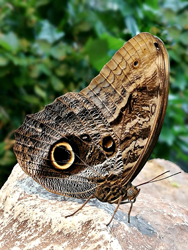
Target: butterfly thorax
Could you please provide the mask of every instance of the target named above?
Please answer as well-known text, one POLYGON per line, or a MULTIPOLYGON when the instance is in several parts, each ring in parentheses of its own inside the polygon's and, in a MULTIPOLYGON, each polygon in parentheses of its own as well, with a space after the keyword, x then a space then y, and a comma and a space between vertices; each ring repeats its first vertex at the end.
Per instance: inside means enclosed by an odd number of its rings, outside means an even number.
POLYGON ((96 198, 103 202, 114 203, 118 203, 119 198, 122 197, 122 201, 128 200, 126 201, 130 202, 128 201, 134 201, 138 195, 140 191, 141 190, 134 186, 130 183, 130 182, 125 185, 122 186, 122 184, 120 180, 114 181, 106 180, 99 185, 97 187, 94 194, 96 198))

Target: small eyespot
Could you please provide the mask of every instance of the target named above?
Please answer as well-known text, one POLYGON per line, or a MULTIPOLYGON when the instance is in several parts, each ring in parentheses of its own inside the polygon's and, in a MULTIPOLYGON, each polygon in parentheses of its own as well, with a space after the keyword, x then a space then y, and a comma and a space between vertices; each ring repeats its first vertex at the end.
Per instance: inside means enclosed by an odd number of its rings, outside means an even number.
POLYGON ((158 43, 155 42, 154 45, 155 46, 157 50, 159 50, 159 46, 158 43))
POLYGON ((112 137, 110 136, 106 136, 108 137, 103 138, 103 142, 102 146, 103 144, 103 149, 107 152, 114 152, 115 150, 115 143, 112 137))
POLYGON ((91 138, 88 134, 84 134, 80 136, 81 140, 88 142, 92 141, 91 140, 91 138))
POLYGON ((136 68, 140 65, 139 64, 138 60, 135 60, 133 63, 133 67, 136 68))
POLYGON ((75 155, 70 144, 66 142, 61 142, 54 145, 54 146, 51 151, 50 154, 51 161, 53 166, 58 169, 62 169, 61 170, 69 168, 73 163, 75 158, 75 155))

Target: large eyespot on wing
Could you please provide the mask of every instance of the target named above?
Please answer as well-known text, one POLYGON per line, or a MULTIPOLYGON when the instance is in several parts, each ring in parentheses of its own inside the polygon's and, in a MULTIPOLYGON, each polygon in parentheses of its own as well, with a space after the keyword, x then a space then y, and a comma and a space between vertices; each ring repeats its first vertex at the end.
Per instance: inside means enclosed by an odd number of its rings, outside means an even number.
POLYGON ((75 154, 70 144, 66 142, 60 142, 56 144, 52 147, 52 148, 50 152, 50 157, 52 164, 55 168, 63 170, 66 169, 70 168, 73 163, 75 159, 75 154))
POLYGON ((119 173, 123 168, 122 164, 115 164, 116 158, 120 159, 121 156, 118 150, 118 142, 109 124, 95 105, 87 99, 77 93, 68 93, 56 99, 53 103, 48 105, 41 111, 35 114, 27 116, 21 127, 16 130, 15 134, 16 138, 16 142, 14 146, 14 151, 18 161, 23 170, 47 190, 54 193, 77 198, 87 198, 95 192, 96 184, 91 180, 109 175, 113 170, 119 173), (104 141, 104 136, 108 136, 108 140, 104 141), (116 157, 117 152, 119 155, 116 157))
POLYGON ((112 58, 102 69, 98 76, 93 79, 88 87, 81 91, 80 93, 90 99, 101 111, 110 124, 115 134, 119 139, 124 163, 125 181, 132 179, 137 175, 150 155, 157 140, 162 126, 167 105, 169 82, 169 61, 167 52, 162 41, 148 33, 141 33, 126 42, 123 47, 118 50, 112 58))

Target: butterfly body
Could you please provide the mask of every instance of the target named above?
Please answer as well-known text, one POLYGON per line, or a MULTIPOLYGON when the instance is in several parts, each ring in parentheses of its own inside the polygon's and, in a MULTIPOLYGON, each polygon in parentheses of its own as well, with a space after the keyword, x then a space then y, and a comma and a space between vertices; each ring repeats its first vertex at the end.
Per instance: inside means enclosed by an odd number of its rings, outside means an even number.
POLYGON ((53 103, 48 105, 38 113, 27 116, 22 126, 15 131, 16 140, 14 150, 18 161, 23 170, 49 191, 62 195, 84 199, 95 197, 101 201, 121 204, 124 200, 133 203, 139 192, 131 183, 140 171, 151 154, 159 135, 164 118, 168 96, 169 63, 167 52, 161 40, 148 33, 140 33, 125 44, 102 69, 98 76, 93 79, 88 87, 77 93, 68 93, 57 98, 53 103))
POLYGON ((105 180, 102 184, 98 185, 95 191, 94 196, 99 200, 102 202, 115 203, 115 204, 118 203, 119 198, 122 197, 122 201, 127 200, 134 200, 137 196, 140 190, 135 187, 129 182, 128 184, 124 185, 123 185, 121 180, 114 181, 107 179, 109 180, 105 180))

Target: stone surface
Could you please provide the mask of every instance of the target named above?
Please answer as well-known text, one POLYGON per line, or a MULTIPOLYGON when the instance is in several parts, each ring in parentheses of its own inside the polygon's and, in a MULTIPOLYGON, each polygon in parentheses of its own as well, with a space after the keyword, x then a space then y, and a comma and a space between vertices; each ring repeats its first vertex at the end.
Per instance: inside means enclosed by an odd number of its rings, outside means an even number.
POLYGON ((140 173, 133 182, 134 185, 137 185, 143 182, 145 182, 170 169, 170 173, 164 175, 164 178, 165 177, 178 172, 181 171, 181 174, 179 174, 175 176, 162 181, 144 185, 140 187, 141 189, 141 193, 143 193, 148 194, 154 198, 162 198, 163 200, 170 201, 174 203, 188 207, 188 174, 183 171, 175 164, 169 161, 161 159, 153 159, 155 160, 150 160, 144 167, 140 173))
MULTIPOLYGON (((144 185, 133 207, 130 225, 127 221, 127 213, 129 209, 129 204, 121 205, 112 223, 107 228, 105 224, 109 221, 114 210, 114 205, 102 203, 95 199, 91 200, 84 208, 75 215, 66 219, 64 216, 77 209, 84 201, 56 195, 48 192, 24 173, 17 164, 0 192, 0 250, 18 250, 22 249, 26 250, 33 249, 39 250, 84 249, 90 250, 97 249, 119 250, 120 249, 134 249, 138 250, 149 249, 161 249, 183 250, 187 249, 188 239, 188 230, 187 187, 188 175, 182 171, 182 173, 169 179, 151 184, 144 185)), ((144 182, 154 177, 167 169, 173 173, 179 171, 179 167, 168 161, 158 159, 148 162, 134 182, 134 184, 144 182)))

